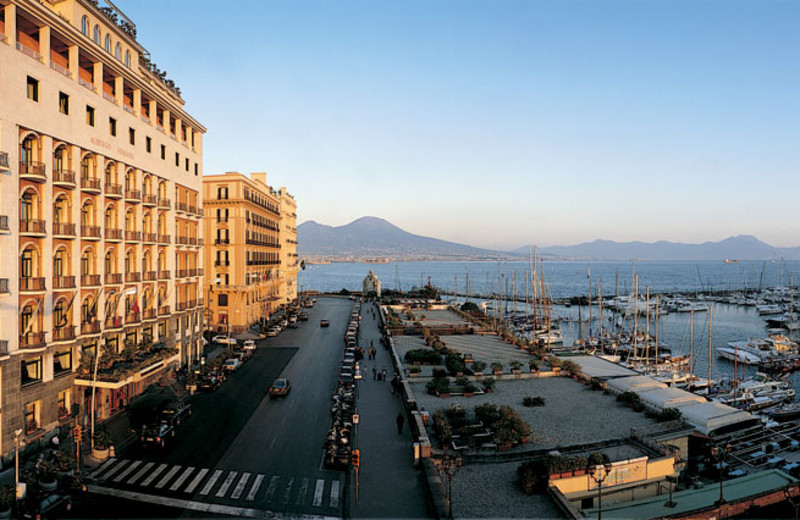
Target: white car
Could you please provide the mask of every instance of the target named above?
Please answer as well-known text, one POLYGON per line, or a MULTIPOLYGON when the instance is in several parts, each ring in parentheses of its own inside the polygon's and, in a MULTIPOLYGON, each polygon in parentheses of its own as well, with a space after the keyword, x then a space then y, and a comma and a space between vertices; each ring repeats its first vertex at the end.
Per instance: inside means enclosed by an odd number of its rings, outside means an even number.
POLYGON ((251 340, 245 340, 243 344, 243 349, 248 350, 254 350, 257 348, 254 340, 250 339, 251 340))
POLYGON ((226 336, 221 335, 217 335, 212 338, 212 342, 215 343, 219 343, 229 345, 236 345, 237 343, 235 339, 234 338, 230 338, 226 336))

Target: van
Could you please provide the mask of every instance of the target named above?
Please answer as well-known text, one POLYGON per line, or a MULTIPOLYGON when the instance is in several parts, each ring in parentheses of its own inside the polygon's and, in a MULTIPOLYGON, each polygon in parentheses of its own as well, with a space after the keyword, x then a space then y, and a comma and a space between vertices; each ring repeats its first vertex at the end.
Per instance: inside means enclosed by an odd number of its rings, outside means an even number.
POLYGON ((235 357, 227 359, 224 363, 223 368, 228 371, 234 371, 238 370, 241 366, 241 360, 235 357))

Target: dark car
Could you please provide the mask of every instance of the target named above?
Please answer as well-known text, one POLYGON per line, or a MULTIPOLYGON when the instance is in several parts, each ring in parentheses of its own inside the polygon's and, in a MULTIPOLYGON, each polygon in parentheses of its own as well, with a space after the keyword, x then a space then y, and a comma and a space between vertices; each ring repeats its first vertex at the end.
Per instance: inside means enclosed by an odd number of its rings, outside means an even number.
POLYGON ((167 438, 173 438, 175 435, 175 430, 170 424, 164 421, 156 423, 152 423, 144 427, 140 439, 143 446, 158 446, 163 448, 166 444, 167 438))
POLYGON ((323 320, 320 320, 320 327, 328 327, 330 324, 329 320, 325 319, 321 319, 323 320))
POLYGON ((192 408, 190 403, 174 403, 162 409, 160 413, 161 419, 172 426, 178 426, 183 421, 192 415, 192 408))
POLYGON ((279 378, 274 380, 268 391, 270 398, 275 397, 283 397, 287 396, 291 389, 291 383, 288 379, 284 378, 279 378))

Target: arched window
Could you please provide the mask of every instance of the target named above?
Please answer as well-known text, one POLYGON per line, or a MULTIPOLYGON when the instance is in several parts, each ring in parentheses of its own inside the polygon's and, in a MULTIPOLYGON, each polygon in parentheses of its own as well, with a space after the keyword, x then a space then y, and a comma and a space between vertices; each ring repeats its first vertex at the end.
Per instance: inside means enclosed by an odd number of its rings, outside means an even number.
POLYGON ((93 38, 95 43, 99 45, 100 43, 101 38, 99 25, 95 25, 94 27, 93 34, 93 38))
POLYGON ((118 42, 115 46, 115 57, 117 60, 121 60, 122 59, 121 48, 120 44, 118 42))
POLYGON ((90 35, 89 34, 89 23, 88 18, 87 16, 83 16, 81 22, 81 32, 86 36, 90 35))
POLYGON ((126 67, 130 67, 130 60, 131 54, 130 56, 130 51, 126 50, 125 53, 125 58, 124 62, 126 66, 126 67))
POLYGON ((109 35, 107 34, 104 41, 105 42, 104 47, 106 51, 106 52, 111 53, 111 40, 109 35))

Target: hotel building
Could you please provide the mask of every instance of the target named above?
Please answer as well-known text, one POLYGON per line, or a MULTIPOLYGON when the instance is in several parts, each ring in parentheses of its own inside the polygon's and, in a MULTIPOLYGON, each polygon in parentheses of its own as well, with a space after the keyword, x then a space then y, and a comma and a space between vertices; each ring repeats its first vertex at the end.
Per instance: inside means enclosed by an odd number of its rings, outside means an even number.
POLYGON ((156 66, 136 38, 136 26, 113 5, 95 0, 0 0, 0 246, 4 260, 0 265, 0 453, 7 455, 14 448, 14 432, 19 429, 28 443, 65 426, 90 424, 92 387, 96 388, 95 418, 107 418, 167 372, 167 367, 200 358, 202 324, 201 189, 203 126, 184 110, 180 91, 156 66))
POLYGON ((266 173, 253 173, 248 177, 236 172, 229 172, 222 175, 205 176, 203 180, 204 232, 209 244, 205 249, 205 263, 209 271, 206 277, 206 317, 208 325, 215 332, 241 333, 253 325, 264 322, 282 305, 288 304, 297 298, 297 274, 298 268, 296 218, 296 203, 285 187, 275 190, 266 184, 266 173))

